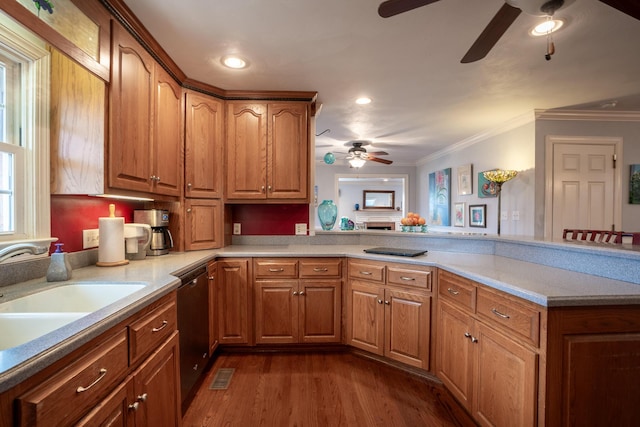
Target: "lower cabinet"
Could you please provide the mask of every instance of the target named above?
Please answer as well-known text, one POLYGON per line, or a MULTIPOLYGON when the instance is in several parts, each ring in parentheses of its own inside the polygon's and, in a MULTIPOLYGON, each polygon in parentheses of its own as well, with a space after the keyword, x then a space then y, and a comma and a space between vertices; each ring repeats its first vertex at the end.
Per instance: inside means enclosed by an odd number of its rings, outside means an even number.
POLYGON ((216 296, 218 338, 219 344, 248 345, 253 341, 250 328, 252 316, 252 295, 250 291, 250 274, 251 263, 249 258, 221 258, 216 263, 216 296))
POLYGON ((167 426, 181 426, 181 413, 175 405, 179 401, 178 390, 173 386, 179 383, 178 348, 178 333, 176 332, 132 374, 123 382, 98 406, 79 422, 79 426, 167 426))
POLYGON ((329 343, 341 343, 341 313, 342 303, 341 258, 270 259, 254 258, 255 340, 257 344, 329 343))
POLYGON ((437 374, 452 394, 468 409, 479 424, 486 426, 534 426, 536 417, 538 355, 534 352, 450 305, 440 301, 438 313, 438 362, 437 374))
MULTIPOLYGON (((6 403, 14 399, 16 411, 12 425, 27 426, 64 426, 78 424, 88 426, 181 426, 180 398, 179 345, 177 326, 175 291, 154 303, 118 326, 98 337, 68 356, 5 393, 0 400, 6 403)), ((3 423, 6 409, 3 402, 3 423)))
POLYGON ((351 260, 349 264, 349 280, 347 316, 348 331, 347 336, 348 343, 353 346, 413 366, 427 370, 430 368, 431 314, 432 301, 431 286, 431 269, 427 267, 410 266, 351 260))

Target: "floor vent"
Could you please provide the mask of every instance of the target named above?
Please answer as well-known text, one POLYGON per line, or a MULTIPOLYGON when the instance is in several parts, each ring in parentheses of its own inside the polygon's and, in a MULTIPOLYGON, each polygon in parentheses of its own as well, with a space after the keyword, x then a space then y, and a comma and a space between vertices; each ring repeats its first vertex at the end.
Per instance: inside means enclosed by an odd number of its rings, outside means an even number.
POLYGON ((209 389, 214 390, 225 390, 227 389, 232 378, 233 374, 235 370, 234 368, 219 368, 214 377, 213 381, 209 387, 209 389))

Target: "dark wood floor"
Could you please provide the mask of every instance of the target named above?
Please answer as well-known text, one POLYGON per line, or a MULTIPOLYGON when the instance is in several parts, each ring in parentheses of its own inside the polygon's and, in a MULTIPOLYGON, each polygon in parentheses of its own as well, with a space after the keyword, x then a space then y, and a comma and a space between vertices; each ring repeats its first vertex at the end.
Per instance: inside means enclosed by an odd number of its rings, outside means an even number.
POLYGON ((243 426, 399 426, 473 426, 467 415, 440 385, 426 379, 348 352, 328 353, 252 353, 220 354, 207 374, 183 419, 183 426, 243 426), (229 387, 225 390, 209 390, 216 371, 221 368, 235 368, 229 387))

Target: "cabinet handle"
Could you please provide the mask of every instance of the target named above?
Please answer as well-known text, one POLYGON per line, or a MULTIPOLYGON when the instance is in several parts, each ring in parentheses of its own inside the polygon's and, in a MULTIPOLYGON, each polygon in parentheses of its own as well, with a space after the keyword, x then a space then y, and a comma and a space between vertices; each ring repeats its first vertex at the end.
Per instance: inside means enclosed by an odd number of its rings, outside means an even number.
POLYGON ((157 176, 153 175, 151 177, 150 175, 150 180, 153 181, 155 181, 156 177, 157 176))
POLYGON ((360 274, 363 275, 372 275, 372 273, 368 271, 360 271, 360 274))
POLYGON ((162 330, 163 329, 168 325, 168 321, 164 320, 163 321, 161 326, 156 328, 154 327, 152 330, 152 332, 157 332, 162 330))
POLYGON ((511 317, 507 314, 502 313, 495 308, 492 308, 491 310, 494 315, 495 313, 495 315, 505 319, 509 319, 511 317))
POLYGON ((390 305, 390 302, 387 300, 385 300, 384 303, 386 305, 390 305))
POLYGON ((156 176, 156 182, 160 182, 161 180, 162 179, 158 176, 156 176))
POLYGON ((141 402, 145 402, 146 401, 148 396, 147 393, 143 393, 145 394, 139 395, 138 394, 137 401, 141 402))
POLYGON ((471 334, 467 332, 465 332, 464 335, 465 338, 472 338, 471 334))
POLYGON ((198 366, 200 366, 196 363, 193 367, 192 369, 195 371, 199 370, 198 369, 198 366))
POLYGON ((298 294, 297 290, 296 292, 295 290, 293 293, 294 296, 297 296, 298 294))
POLYGON ((465 332, 464 334, 465 338, 469 338, 473 344, 478 342, 478 339, 470 334, 471 333, 465 332))
POLYGON ((328 268, 324 267, 325 268, 316 267, 312 270, 315 272, 327 272, 328 270, 328 268))
POLYGON ((187 213, 191 213, 192 212, 192 208, 188 208, 187 211, 187 213))
POLYGON ((459 294, 459 291, 455 290, 451 288, 448 288, 447 290, 450 294, 455 296, 459 294))
POLYGON ((272 187, 270 184, 268 187, 268 191, 271 192, 272 192, 272 187))
POLYGON ((188 189, 190 190, 192 186, 192 183, 188 183, 187 186, 188 189))
POLYGON ((377 300, 378 304, 383 304, 383 301, 380 299, 377 300))
POLYGON ((400 279, 404 281, 415 281, 416 279, 412 277, 401 276, 400 279))
POLYGON ((270 267, 269 272, 283 272, 284 270, 284 268, 271 268, 270 267))
POLYGON ((81 393, 86 391, 93 387, 95 385, 104 378, 107 372, 107 369, 103 368, 101 368, 99 372, 99 377, 94 381, 86 387, 80 386, 76 389, 76 393, 81 393))
POLYGON ((478 343, 478 339, 475 337, 471 336, 471 342, 474 343, 478 343))
POLYGON ((264 193, 265 191, 265 186, 263 186, 265 185, 261 186, 261 192, 264 193))
POLYGON ((304 291, 300 291, 299 294, 301 296, 305 296, 305 292, 304 291))
POLYGON ((138 402, 134 402, 134 403, 129 405, 128 408, 129 409, 134 411, 138 411, 137 410, 139 406, 139 404, 138 402))
POLYGON ((215 276, 208 276, 208 280, 214 281, 215 280, 215 276))

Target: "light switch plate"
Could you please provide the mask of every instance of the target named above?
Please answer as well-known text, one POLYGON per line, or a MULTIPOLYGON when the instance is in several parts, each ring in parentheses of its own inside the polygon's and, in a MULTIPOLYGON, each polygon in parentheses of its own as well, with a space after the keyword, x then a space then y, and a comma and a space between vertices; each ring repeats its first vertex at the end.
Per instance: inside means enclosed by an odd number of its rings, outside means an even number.
POLYGON ((519 221, 520 219, 519 215, 519 211, 512 211, 512 220, 515 221, 519 221))
POLYGON ((234 223, 233 226, 233 234, 236 235, 240 235, 241 233, 241 223, 234 223))
POLYGON ((307 233, 307 224, 305 223, 298 223, 296 224, 295 225, 295 235, 306 235, 307 233))
POLYGON ((502 211, 501 214, 501 220, 505 221, 508 220, 508 212, 506 211, 502 211))

